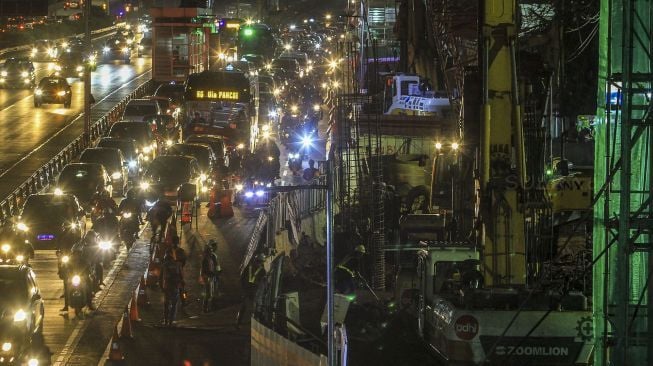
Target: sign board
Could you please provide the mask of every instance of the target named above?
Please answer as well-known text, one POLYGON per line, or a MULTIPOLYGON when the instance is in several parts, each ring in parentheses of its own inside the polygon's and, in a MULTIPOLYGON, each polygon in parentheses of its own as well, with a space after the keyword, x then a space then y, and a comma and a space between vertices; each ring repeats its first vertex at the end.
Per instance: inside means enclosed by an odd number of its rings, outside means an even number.
POLYGON ((0 0, 0 16, 5 16, 9 17, 18 16, 48 16, 48 0, 0 0))
POLYGON ((484 351, 489 352, 494 346, 494 352, 486 359, 498 363, 509 358, 514 364, 545 365, 549 366, 558 365, 574 365, 584 343, 574 341, 574 337, 531 337, 527 338, 519 337, 508 337, 486 336, 480 335, 480 340, 484 351))
POLYGON ((212 100, 219 101, 223 100, 230 101, 239 101, 239 91, 215 90, 195 90, 195 98, 198 100, 212 100))

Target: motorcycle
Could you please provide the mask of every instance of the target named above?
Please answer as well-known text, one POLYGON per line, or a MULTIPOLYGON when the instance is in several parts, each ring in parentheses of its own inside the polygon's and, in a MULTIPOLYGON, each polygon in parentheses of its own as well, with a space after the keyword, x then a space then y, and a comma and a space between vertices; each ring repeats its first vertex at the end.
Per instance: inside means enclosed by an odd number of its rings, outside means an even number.
POLYGON ((88 301, 88 296, 92 296, 91 295, 88 290, 88 278, 81 274, 74 274, 71 276, 69 276, 67 285, 68 297, 69 306, 73 308, 76 316, 79 317, 83 314, 82 309, 87 305, 88 301))
POLYGON ((122 242, 124 242, 129 251, 136 240, 139 228, 138 217, 130 212, 123 212, 121 216, 120 223, 119 236, 122 242))

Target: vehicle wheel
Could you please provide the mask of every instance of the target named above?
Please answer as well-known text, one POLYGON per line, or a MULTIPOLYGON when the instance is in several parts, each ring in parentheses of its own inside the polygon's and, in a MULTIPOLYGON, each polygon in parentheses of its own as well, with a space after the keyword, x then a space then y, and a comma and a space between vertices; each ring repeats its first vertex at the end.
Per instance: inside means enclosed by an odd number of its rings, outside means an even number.
POLYGON ((38 337, 42 337, 43 335, 43 328, 44 310, 42 306, 40 311, 41 313, 41 321, 38 327, 35 331, 35 335, 38 337))
POLYGON ((64 102, 64 108, 70 108, 71 106, 71 101, 67 101, 69 102, 64 102))
POLYGON ((35 108, 39 108, 41 105, 41 103, 37 101, 34 101, 34 106, 35 108))
POLYGON ((125 59, 124 63, 128 65, 131 63, 130 60, 131 59, 125 59))
POLYGON ((83 318, 83 313, 82 308, 78 307, 75 307, 74 312, 76 317, 81 318, 83 318))

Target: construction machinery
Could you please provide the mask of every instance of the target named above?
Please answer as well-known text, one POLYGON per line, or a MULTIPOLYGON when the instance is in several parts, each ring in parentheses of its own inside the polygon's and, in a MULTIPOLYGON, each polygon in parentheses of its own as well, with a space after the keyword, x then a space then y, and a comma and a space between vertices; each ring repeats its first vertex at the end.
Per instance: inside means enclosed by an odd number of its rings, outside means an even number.
POLYGON ((426 90, 425 81, 416 75, 403 74, 399 74, 392 77, 391 84, 391 90, 392 102, 386 114, 417 115, 422 116, 438 116, 442 117, 450 108, 448 97, 430 90, 426 90))
POLYGON ((402 301, 413 315, 419 335, 450 365, 585 365, 590 363, 593 350, 593 320, 587 296, 571 278, 584 271, 583 267, 556 267, 551 258, 557 254, 555 219, 570 211, 590 209, 591 203, 591 180, 565 172, 549 182, 539 186, 529 173, 536 165, 542 170, 544 161, 527 160, 522 101, 526 94, 520 87, 517 51, 516 0, 484 1, 479 9, 482 28, 480 34, 480 120, 476 126, 466 126, 464 139, 460 143, 461 153, 447 164, 461 166, 474 165, 473 173, 463 179, 463 183, 474 187, 475 197, 472 226, 467 233, 457 223, 462 215, 471 215, 453 204, 450 211, 406 216, 401 221, 401 251, 418 260, 412 276, 399 277, 398 286, 402 294, 402 301), (553 214, 551 194, 556 202, 553 214), (572 189, 575 183, 583 189, 572 189))

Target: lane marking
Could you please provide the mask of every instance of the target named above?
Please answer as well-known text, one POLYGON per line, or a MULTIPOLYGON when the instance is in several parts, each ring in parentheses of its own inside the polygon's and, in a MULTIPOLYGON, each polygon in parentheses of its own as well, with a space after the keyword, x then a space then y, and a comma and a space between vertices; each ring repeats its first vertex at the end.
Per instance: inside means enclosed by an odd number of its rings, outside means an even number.
MULTIPOLYGON (((3 172, 0 174, 0 178, 2 178, 13 169, 18 165, 31 156, 45 145, 65 131, 77 121, 84 116, 83 112, 78 115, 74 117, 72 121, 67 124, 41 144, 37 146, 27 154, 10 166, 3 172)), ((143 77, 152 70, 150 68, 122 85, 108 94, 98 102, 96 104, 100 103, 119 91, 120 90, 127 87, 127 85, 143 77)))

